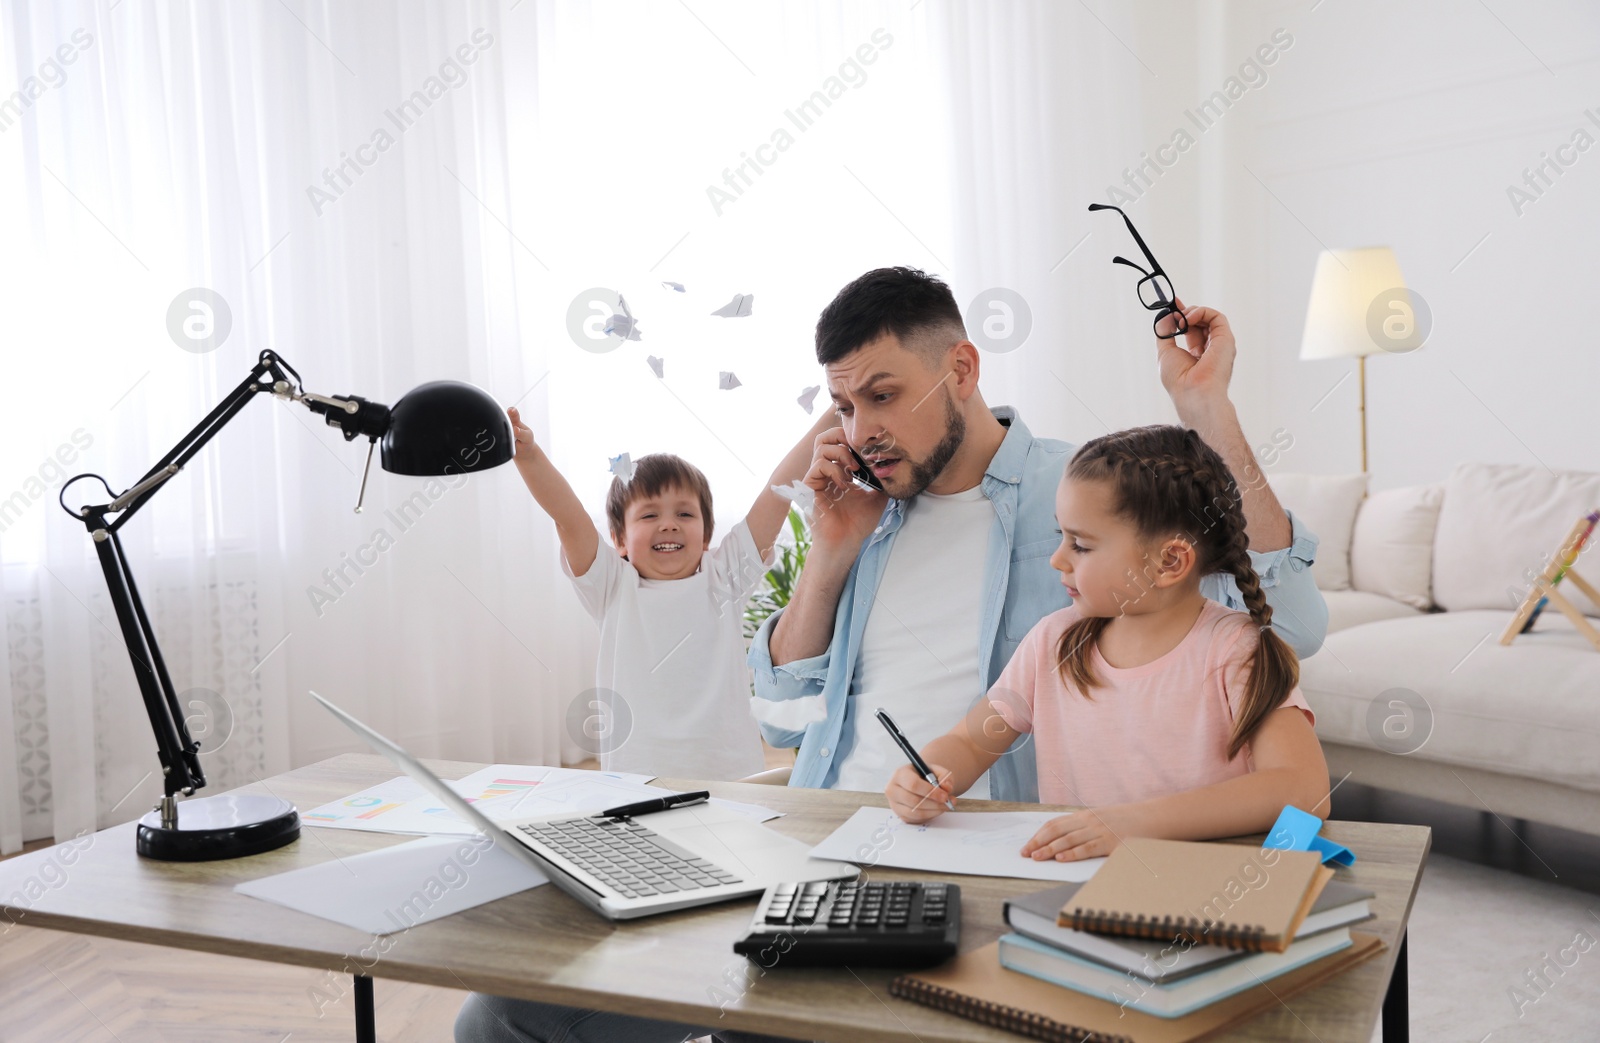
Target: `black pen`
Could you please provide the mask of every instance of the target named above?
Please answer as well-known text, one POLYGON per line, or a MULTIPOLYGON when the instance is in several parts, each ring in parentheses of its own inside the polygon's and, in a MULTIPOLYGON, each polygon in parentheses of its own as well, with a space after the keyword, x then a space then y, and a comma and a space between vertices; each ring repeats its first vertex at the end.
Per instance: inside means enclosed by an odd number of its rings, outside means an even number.
POLYGON ((708 791, 694 791, 664 796, 608 809, 599 813, 599 817, 614 818, 632 817, 705 802, 709 800, 710 795, 708 791))
MULTIPOLYGON (((879 709, 875 714, 908 759, 915 770, 931 785, 937 788, 940 784, 930 768, 917 751, 900 731, 886 711, 879 709)), ((950 810, 954 811, 954 804, 949 800, 945 800, 945 806, 950 810)))

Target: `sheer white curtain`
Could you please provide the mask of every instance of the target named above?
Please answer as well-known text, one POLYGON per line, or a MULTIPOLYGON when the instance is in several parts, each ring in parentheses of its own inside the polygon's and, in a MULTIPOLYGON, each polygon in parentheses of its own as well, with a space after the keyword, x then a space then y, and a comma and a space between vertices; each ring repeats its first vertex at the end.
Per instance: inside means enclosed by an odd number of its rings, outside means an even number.
MULTIPOLYGON (((0 841, 10 850, 25 836, 64 836, 141 814, 161 790, 151 736, 87 533, 53 504, 63 475, 90 469, 122 491, 244 377, 261 349, 279 351, 317 392, 361 394, 387 404, 427 379, 465 379, 537 413, 543 408, 544 348, 518 325, 540 269, 504 228, 511 147, 507 105, 532 115, 531 82, 506 71, 533 58, 532 25, 517 44, 491 5, 38 5, 6 6, 4 82, 48 86, 0 117, 0 189, 6 202, 4 448, 6 510, 0 535, 6 631, 0 689, 0 841), (169 334, 169 304, 199 286, 225 301, 232 328, 214 351, 169 334)), ((265 397, 249 406, 122 531, 126 548, 201 748, 213 792, 356 746, 305 695, 314 687, 425 755, 553 761, 560 756, 554 696, 582 676, 559 604, 537 593, 555 586, 549 533, 525 510, 526 495, 508 469, 472 476, 455 487, 376 472, 361 516, 353 512, 364 453, 303 409, 265 397)), ((69 489, 69 503, 110 498, 86 482, 69 489)), ((199 317, 180 301, 178 319, 199 317)))
MULTIPOLYGON (((1117 58, 1092 15, 1057 4, 632 2, 391 5, 272 0, 215 7, 0 3, 6 39, 0 81, 43 85, 12 113, 0 96, 0 191, 7 307, 0 401, 0 497, 0 537, 6 629, 0 660, 0 842, 109 824, 139 814, 158 792, 152 744, 87 534, 50 503, 63 475, 93 469, 121 491, 200 418, 268 347, 297 366, 309 389, 392 401, 426 379, 469 379, 520 409, 598 520, 614 454, 677 451, 708 472, 725 533, 811 418, 795 400, 823 379, 810 345, 816 314, 843 284, 872 267, 908 263, 948 277, 964 309, 982 289, 1010 285, 1031 302, 1035 328, 1021 349, 984 358, 988 400, 1020 404, 1037 433, 1085 438, 1099 427, 1052 377, 1056 372, 1111 425, 1150 417, 1148 376, 1093 352, 1102 340, 1143 346, 1128 287, 1096 272, 1124 242, 1052 267, 1078 238, 1107 167, 1139 152, 1140 71, 1117 58), (169 306, 197 286, 227 301, 232 332, 211 352, 184 351, 168 331, 169 306), (599 339, 592 288, 625 293, 645 339, 620 345, 599 339), (735 293, 756 295, 749 318, 712 317, 735 293), (49 463, 75 437, 87 443, 67 466, 49 463), (59 75, 47 62, 67 45, 76 50, 59 75), (1084 298, 1127 294, 1119 309, 1084 298)), ((364 515, 351 513, 364 452, 299 408, 262 400, 245 411, 122 532, 180 690, 199 689, 192 727, 223 745, 205 756, 214 790, 357 747, 304 696, 313 687, 425 755, 552 762, 577 755, 566 712, 591 684, 594 631, 560 573, 552 529, 509 468, 474 476, 458 489, 376 472, 364 515)))

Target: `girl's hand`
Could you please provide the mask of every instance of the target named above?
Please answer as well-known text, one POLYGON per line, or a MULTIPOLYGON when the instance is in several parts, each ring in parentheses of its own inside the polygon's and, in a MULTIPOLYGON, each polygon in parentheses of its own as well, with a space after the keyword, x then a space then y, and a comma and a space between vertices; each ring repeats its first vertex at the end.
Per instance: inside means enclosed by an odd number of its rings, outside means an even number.
POLYGON ((512 427, 515 441, 514 460, 521 462, 530 458, 537 447, 531 429, 521 421, 519 413, 516 407, 512 407, 507 411, 512 427))
POLYGON ((936 788, 929 785, 910 764, 903 765, 893 774, 885 792, 893 812, 908 824, 919 824, 936 818, 947 810, 945 801, 954 801, 955 795, 950 783, 952 772, 940 765, 929 763, 929 767, 940 781, 940 786, 936 788))
POLYGON ((1048 821, 1023 847, 1020 854, 1038 861, 1053 860, 1065 862, 1108 855, 1129 835, 1143 835, 1136 815, 1126 807, 1113 806, 1069 813, 1048 821))

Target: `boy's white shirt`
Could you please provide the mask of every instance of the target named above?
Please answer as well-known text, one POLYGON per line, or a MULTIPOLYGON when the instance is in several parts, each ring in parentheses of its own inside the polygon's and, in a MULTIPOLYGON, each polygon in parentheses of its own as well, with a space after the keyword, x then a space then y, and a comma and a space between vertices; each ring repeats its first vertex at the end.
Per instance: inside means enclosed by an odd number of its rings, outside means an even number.
POLYGON ((599 727, 600 760, 603 769, 716 780, 733 780, 764 770, 758 727, 750 712, 751 684, 743 634, 743 610, 775 559, 775 546, 762 561, 746 522, 741 520, 716 547, 704 554, 696 574, 677 580, 646 580, 604 540, 597 547, 595 561, 582 576, 574 576, 564 551, 560 560, 584 607, 601 627, 595 686, 621 696, 627 714, 616 713, 599 727))

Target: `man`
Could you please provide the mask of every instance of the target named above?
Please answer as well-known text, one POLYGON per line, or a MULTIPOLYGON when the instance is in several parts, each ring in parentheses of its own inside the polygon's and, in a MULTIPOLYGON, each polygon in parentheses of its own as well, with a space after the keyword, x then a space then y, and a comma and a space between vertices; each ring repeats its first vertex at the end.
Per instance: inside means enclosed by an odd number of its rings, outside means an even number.
MULTIPOLYGON (((749 651, 757 698, 752 706, 769 744, 800 749, 789 784, 881 792, 904 757, 873 716, 885 708, 915 745, 944 733, 994 683, 1023 636, 1039 619, 1071 603, 1048 559, 1062 539, 1054 517, 1054 497, 1072 446, 1034 437, 1010 407, 989 408, 978 389, 980 358, 947 285, 913 268, 870 271, 843 289, 819 317, 815 347, 843 426, 819 436, 806 484, 815 492, 811 548, 788 607, 768 617, 749 651), (852 446, 871 464, 885 491, 868 493, 851 484, 852 446)), ((1274 609, 1274 625, 1302 657, 1316 651, 1326 633, 1327 610, 1308 570, 1318 543, 1277 501, 1261 476, 1226 392, 1236 348, 1225 318, 1210 308, 1186 311, 1188 350, 1171 340, 1160 341, 1160 374, 1181 419, 1226 459, 1238 483, 1255 567, 1274 609)), ((967 795, 1014 801, 1037 801, 1035 757, 1026 736, 967 795)), ((1231 576, 1207 577, 1206 595, 1232 608, 1244 608, 1231 576)))
MULTIPOLYGON (((1033 623, 1068 602, 1048 558, 1061 541, 1054 517, 1055 492, 1072 448, 1060 441, 1033 438, 1012 409, 987 407, 978 391, 979 357, 947 285, 917 270, 894 267, 870 272, 843 289, 818 320, 816 344, 843 427, 819 434, 806 482, 815 493, 811 549, 789 605, 764 623, 749 652, 756 682, 755 712, 769 743, 801 747, 791 785, 882 791, 900 760, 867 707, 886 706, 915 743, 943 733, 989 688, 1033 623), (886 490, 869 494, 852 487, 847 472, 857 468, 848 446, 858 446, 886 490)), ((1274 623, 1302 656, 1316 650, 1326 631, 1327 611, 1307 571, 1317 544, 1280 506, 1260 478, 1226 392, 1235 345, 1221 314, 1199 307, 1187 312, 1195 354, 1163 341, 1160 373, 1183 421, 1220 452, 1240 481, 1255 566, 1274 609, 1274 623)), ((458 1043, 608 1043, 622 1040, 673 1043, 712 1031, 721 1043, 770 1043, 770 1038, 645 1018, 472 994, 461 1009, 454 1032, 458 1043)), ((1024 744, 997 762, 988 794, 972 788, 969 796, 1037 801, 1032 747, 1024 744)), ((1234 607, 1243 607, 1232 580, 1211 576, 1209 595, 1234 607)))

